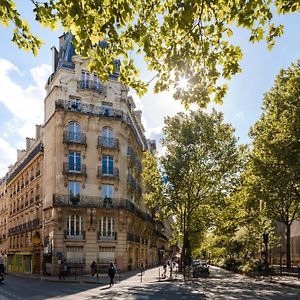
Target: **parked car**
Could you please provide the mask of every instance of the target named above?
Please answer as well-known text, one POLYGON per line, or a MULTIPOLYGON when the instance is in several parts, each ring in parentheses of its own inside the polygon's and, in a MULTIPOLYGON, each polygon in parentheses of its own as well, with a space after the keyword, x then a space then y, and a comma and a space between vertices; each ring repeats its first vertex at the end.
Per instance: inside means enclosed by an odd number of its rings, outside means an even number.
POLYGON ((200 260, 196 260, 194 261, 193 262, 193 269, 192 273, 193 277, 204 277, 209 276, 209 267, 206 263, 206 262, 200 260))

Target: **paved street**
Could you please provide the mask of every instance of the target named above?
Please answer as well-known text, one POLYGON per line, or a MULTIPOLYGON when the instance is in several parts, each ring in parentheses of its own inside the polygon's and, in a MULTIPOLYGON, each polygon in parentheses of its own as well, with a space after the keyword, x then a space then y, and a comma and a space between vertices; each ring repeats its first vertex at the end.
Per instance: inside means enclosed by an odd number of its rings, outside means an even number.
POLYGON ((242 275, 233 274, 217 268, 211 267, 211 276, 208 278, 194 279, 185 283, 180 279, 172 281, 157 281, 158 268, 147 271, 141 284, 139 276, 135 275, 124 280, 110 289, 107 284, 58 282, 42 281, 37 279, 17 277, 12 275, 7 275, 5 279, 4 283, 0 284, 0 300, 21 300, 25 299, 40 300, 53 299, 76 300, 80 299, 85 300, 110 299, 120 300, 125 299, 156 299, 154 300, 199 299, 300 299, 300 289, 253 279, 242 275))

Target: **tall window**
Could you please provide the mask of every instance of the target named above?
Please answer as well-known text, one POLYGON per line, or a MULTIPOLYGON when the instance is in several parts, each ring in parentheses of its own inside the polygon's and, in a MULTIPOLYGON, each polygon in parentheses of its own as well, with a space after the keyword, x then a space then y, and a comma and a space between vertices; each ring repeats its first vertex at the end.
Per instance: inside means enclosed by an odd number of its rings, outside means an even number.
POLYGON ((69 215, 67 218, 67 233, 69 236, 72 235, 82 235, 83 233, 83 221, 82 216, 76 215, 69 215))
POLYGON ((81 172, 81 154, 80 152, 76 152, 70 151, 69 154, 69 160, 68 158, 69 166, 69 171, 81 172))
POLYGON ((113 172, 113 156, 103 155, 102 158, 102 174, 105 175, 111 175, 115 174, 113 172))
POLYGON ((112 147, 113 145, 113 129, 108 127, 103 127, 102 130, 102 145, 105 146, 112 147))
POLYGON ((89 72, 85 71, 82 71, 81 82, 81 88, 86 89, 84 88, 89 88, 90 80, 90 76, 89 72))
POLYGON ((113 217, 101 217, 100 219, 99 226, 100 236, 111 237, 115 235, 115 222, 113 217))
POLYGON ((79 123, 75 122, 70 122, 68 125, 68 140, 71 141, 80 141, 81 139, 81 128, 79 123))
POLYGON ((102 84, 100 80, 97 75, 97 74, 94 73, 94 88, 97 90, 101 90, 102 88, 102 84))
POLYGON ((113 198, 114 186, 109 184, 102 184, 101 188, 102 194, 102 198, 108 198, 112 199, 113 198))
POLYGON ((68 191, 70 196, 70 200, 79 200, 80 194, 80 182, 76 181, 69 181, 68 184, 68 191))

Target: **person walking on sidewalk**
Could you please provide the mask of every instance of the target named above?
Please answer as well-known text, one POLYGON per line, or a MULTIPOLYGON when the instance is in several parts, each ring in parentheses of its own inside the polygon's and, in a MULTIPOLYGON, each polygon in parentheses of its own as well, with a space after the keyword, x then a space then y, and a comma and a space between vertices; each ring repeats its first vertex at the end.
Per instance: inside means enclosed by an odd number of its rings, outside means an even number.
POLYGON ((108 269, 108 275, 110 278, 110 288, 114 283, 114 279, 116 272, 116 268, 113 262, 111 261, 109 266, 108 269))
POLYGON ((93 261, 90 267, 91 267, 91 276, 94 276, 97 272, 97 265, 95 261, 93 261))
POLYGON ((62 260, 59 266, 59 279, 62 280, 60 279, 65 279, 65 272, 66 274, 65 270, 65 266, 66 266, 64 262, 62 260))
POLYGON ((145 273, 145 268, 144 261, 142 258, 140 265, 140 270, 142 275, 146 274, 145 273))
POLYGON ((167 268, 167 264, 165 260, 163 263, 163 269, 162 278, 166 278, 167 268))

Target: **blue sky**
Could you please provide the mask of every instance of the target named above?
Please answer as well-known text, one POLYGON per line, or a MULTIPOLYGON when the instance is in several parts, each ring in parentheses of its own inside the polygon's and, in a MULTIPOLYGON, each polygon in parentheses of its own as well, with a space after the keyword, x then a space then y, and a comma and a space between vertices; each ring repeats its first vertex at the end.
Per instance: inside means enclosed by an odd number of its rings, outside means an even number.
MULTIPOLYGON (((8 166, 16 161, 16 149, 24 149, 26 137, 35 137, 35 124, 43 124, 43 102, 45 94, 44 87, 46 80, 51 72, 51 54, 50 47, 58 45, 58 38, 62 33, 61 29, 55 32, 43 28, 34 22, 29 1, 16 1, 22 12, 22 17, 28 20, 33 32, 39 35, 45 43, 38 56, 34 57, 31 53, 20 50, 10 41, 11 35, 11 29, 0 26, 1 41, 0 46, 0 176, 4 176, 8 166)), ((291 63, 300 58, 300 14, 290 14, 276 19, 276 22, 284 25, 284 36, 278 39, 272 51, 267 50, 266 44, 262 42, 258 44, 252 44, 248 42, 249 33, 243 30, 237 30, 234 37, 235 42, 241 46, 244 54, 241 64, 242 68, 242 73, 236 75, 229 83, 229 90, 222 106, 217 108, 224 112, 225 121, 231 123, 236 130, 236 135, 241 143, 249 143, 248 133, 249 129, 260 116, 263 94, 272 87, 274 80, 280 69, 289 67, 291 63)), ((143 111, 143 120, 148 138, 160 139, 164 116, 172 115, 184 109, 179 102, 172 99, 171 93, 152 94, 151 90, 140 99, 134 95, 138 107, 143 111)), ((141 72, 143 78, 148 80, 153 76, 143 68, 141 72)))

